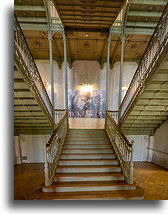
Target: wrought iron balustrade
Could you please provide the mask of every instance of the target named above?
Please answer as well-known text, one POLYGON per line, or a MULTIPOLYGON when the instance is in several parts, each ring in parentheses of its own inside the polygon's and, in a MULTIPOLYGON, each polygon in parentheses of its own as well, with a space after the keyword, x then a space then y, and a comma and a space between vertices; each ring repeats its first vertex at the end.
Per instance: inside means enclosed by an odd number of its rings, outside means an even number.
POLYGON ((67 110, 65 111, 64 109, 64 112, 60 120, 57 125, 55 130, 53 134, 49 140, 47 144, 44 145, 45 157, 45 164, 44 168, 45 174, 45 185, 48 186, 52 184, 53 182, 53 177, 55 174, 55 173, 61 152, 65 139, 67 133, 68 127, 68 112, 67 110))
POLYGON ((36 99, 41 107, 43 111, 47 116, 52 126, 54 127, 54 120, 53 113, 54 115, 54 110, 49 97, 46 90, 38 70, 28 46, 22 31, 18 22, 16 16, 14 16, 14 59, 16 67, 22 72, 24 79, 28 85, 30 89, 35 96, 36 99))
POLYGON ((109 110, 108 112, 115 121, 117 124, 118 122, 118 111, 111 111, 109 110))
POLYGON ((128 184, 133 184, 133 142, 129 142, 128 140, 122 132, 113 118, 110 114, 111 113, 107 111, 106 114, 106 118, 105 129, 109 137, 118 159, 120 163, 121 168, 125 177, 126 182, 130 183, 128 184))
POLYGON ((135 73, 131 82, 124 98, 119 108, 120 116, 120 123, 123 123, 122 122, 127 114, 127 113, 131 106, 133 104, 137 97, 140 92, 144 87, 146 83, 158 67, 163 58, 163 57, 168 51, 168 3, 155 30, 147 47, 140 63, 135 73))
POLYGON ((65 109, 55 109, 55 122, 57 125, 63 116, 65 112, 65 109))

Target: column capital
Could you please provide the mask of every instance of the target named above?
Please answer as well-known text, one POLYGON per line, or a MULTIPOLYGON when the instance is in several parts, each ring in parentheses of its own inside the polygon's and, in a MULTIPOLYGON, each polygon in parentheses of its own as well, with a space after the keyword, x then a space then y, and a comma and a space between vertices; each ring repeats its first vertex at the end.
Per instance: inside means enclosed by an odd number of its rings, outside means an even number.
POLYGON ((120 40, 125 39, 127 36, 128 35, 122 32, 123 33, 119 34, 119 36, 120 40))
POLYGON ((46 33, 48 33, 48 40, 52 40, 52 37, 54 34, 52 30, 50 30, 46 33))

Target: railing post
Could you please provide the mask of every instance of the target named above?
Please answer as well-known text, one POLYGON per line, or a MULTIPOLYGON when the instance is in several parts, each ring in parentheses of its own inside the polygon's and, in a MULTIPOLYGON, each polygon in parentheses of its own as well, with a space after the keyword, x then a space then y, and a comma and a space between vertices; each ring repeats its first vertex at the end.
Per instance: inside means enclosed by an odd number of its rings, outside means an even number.
POLYGON ((44 158, 45 156, 44 166, 45 180, 45 186, 49 186, 50 185, 49 178, 49 170, 47 158, 47 152, 46 143, 44 143, 44 158))

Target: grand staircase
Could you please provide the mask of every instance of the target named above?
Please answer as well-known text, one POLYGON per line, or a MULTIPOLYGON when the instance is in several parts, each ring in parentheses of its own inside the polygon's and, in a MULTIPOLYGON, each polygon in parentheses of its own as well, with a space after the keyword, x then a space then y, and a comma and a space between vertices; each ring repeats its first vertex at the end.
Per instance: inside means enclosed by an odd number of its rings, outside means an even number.
POLYGON ((144 195, 144 191, 138 187, 134 184, 129 184, 124 181, 124 176, 122 173, 121 168, 118 161, 115 153, 108 137, 105 130, 101 130, 87 129, 83 130, 79 129, 70 129, 67 134, 60 158, 58 164, 54 178, 54 183, 49 186, 43 186, 42 191, 38 190, 35 194, 35 199, 57 200, 58 199, 99 199, 124 200, 143 199, 144 195))

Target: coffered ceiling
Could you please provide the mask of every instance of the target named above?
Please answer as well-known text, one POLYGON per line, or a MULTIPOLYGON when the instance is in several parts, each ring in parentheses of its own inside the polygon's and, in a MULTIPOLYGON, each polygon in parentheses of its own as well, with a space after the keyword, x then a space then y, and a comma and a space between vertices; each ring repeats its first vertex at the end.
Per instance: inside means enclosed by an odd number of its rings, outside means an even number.
MULTIPOLYGON (((63 0, 53 0, 56 8, 66 32, 67 38, 67 50, 68 61, 71 66, 74 60, 99 60, 101 67, 106 60, 107 54, 107 40, 110 28, 113 24, 112 31, 112 38, 110 54, 111 67, 114 62, 120 59, 120 51, 121 47, 120 38, 121 28, 114 23, 124 3, 124 0, 113 0, 115 1, 107 0, 73 0, 69 1, 63 0)), ((126 41, 124 51, 124 60, 132 60, 137 62, 141 59, 159 19, 164 9, 167 2, 166 0, 132 0, 127 12, 127 17, 125 25, 126 41)), ((33 56, 36 59, 49 59, 49 45, 47 33, 47 28, 48 30, 46 11, 43 0, 15 0, 15 12, 33 56)), ((62 35, 56 32, 53 36, 53 56, 60 66, 63 60, 63 44, 62 35)))
POLYGON ((109 29, 116 19, 122 8, 125 1, 126 0, 112 0, 114 1, 108 0, 72 0, 71 2, 64 0, 53 0, 54 3, 61 19, 61 20, 65 27, 81 28, 100 29, 109 29))

